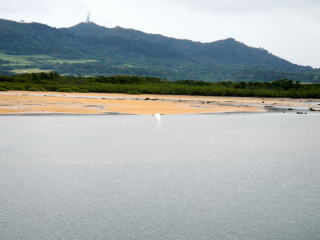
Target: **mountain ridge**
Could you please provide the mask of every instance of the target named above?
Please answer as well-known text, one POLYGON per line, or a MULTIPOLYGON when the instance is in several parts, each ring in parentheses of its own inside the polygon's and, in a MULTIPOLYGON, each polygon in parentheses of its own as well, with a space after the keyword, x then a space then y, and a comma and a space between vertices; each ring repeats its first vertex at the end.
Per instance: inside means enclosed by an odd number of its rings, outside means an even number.
MULTIPOLYGON (((83 23, 67 28, 55 28, 39 23, 22 23, 0 19, 0 52, 8 54, 25 55, 37 55, 41 54, 64 59, 95 59, 98 63, 92 63, 51 65, 46 67, 65 74, 106 75, 116 74, 145 75, 167 78, 172 80, 183 79, 190 79, 210 81, 223 81, 227 80, 236 81, 248 80, 265 81, 277 80, 280 76, 289 77, 300 80, 301 76, 314 71, 311 67, 298 65, 276 56, 261 48, 250 47, 232 38, 229 38, 208 43, 198 42, 190 40, 167 37, 160 34, 150 34, 137 30, 118 27, 110 28, 98 25, 92 22, 83 23), (292 77, 295 73, 297 77, 292 77)), ((308 77, 307 81, 319 80, 308 77)))
MULTIPOLYGON (((206 43, 204 42, 195 41, 184 39, 178 39, 170 37, 165 36, 160 34, 152 34, 143 32, 138 30, 123 28, 121 27, 109 28, 102 26, 100 26, 92 22, 83 22, 73 26, 65 29, 79 36, 83 36, 94 35, 99 37, 110 36, 115 36, 125 38, 130 38, 136 40, 145 40, 147 36, 152 42, 158 43, 160 42, 167 45, 172 45, 179 50, 186 51, 186 47, 192 47, 204 52, 207 52, 209 48, 215 47, 215 45, 226 45, 222 47, 228 48, 233 45, 237 45, 237 47, 242 47, 257 51, 258 49, 265 54, 270 55, 270 53, 266 50, 261 48, 257 48, 249 46, 233 38, 229 38, 206 43), (177 46, 178 42, 181 45, 177 46)), ((281 61, 287 65, 293 64, 295 66, 299 66, 288 61, 271 54, 274 57, 281 61)), ((243 62, 243 58, 242 61, 236 62, 228 62, 231 64, 239 64, 243 62)), ((221 58, 215 61, 221 63, 227 63, 221 61, 221 58)), ((251 63, 256 63, 256 61, 252 61, 251 63)), ((200 51, 200 58, 202 54, 203 55, 200 51)))

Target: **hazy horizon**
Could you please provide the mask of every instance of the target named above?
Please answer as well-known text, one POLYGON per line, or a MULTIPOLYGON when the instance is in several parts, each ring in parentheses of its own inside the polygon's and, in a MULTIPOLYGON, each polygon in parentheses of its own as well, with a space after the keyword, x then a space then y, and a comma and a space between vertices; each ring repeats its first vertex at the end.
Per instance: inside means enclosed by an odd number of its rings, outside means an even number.
POLYGON ((58 0, 53 2, 46 0, 29 0, 27 9, 23 0, 14 0, 3 3, 0 10, 1 18, 15 21, 38 22, 54 27, 69 27, 85 21, 87 13, 91 12, 91 21, 101 26, 110 27, 120 26, 124 28, 130 28, 153 34, 159 34, 180 39, 187 39, 195 41, 210 42, 228 38, 233 38, 250 46, 264 48, 273 54, 296 64, 320 68, 320 47, 318 43, 320 39, 320 31, 316 31, 320 25, 320 1, 308 0, 302 2, 298 0, 264 0, 260 1, 248 0, 240 0, 235 3, 230 0, 222 2, 214 0, 197 0, 187 0, 183 2, 176 0, 169 1, 149 0, 137 0, 133 2, 125 0, 110 0, 106 2, 99 0, 72 0, 66 1, 58 0))

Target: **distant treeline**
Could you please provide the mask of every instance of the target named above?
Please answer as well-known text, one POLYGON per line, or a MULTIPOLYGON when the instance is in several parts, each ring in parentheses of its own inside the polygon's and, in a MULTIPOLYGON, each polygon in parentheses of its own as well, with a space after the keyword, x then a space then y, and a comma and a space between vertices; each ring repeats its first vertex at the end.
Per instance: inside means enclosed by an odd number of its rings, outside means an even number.
POLYGON ((187 80, 181 80, 173 82, 154 77, 136 76, 114 76, 108 77, 104 76, 88 77, 82 77, 62 76, 53 71, 49 73, 37 73, 12 76, 0 76, 0 91, 13 90, 42 91, 75 92, 89 92, 112 93, 147 94, 199 95, 212 96, 235 96, 258 97, 271 97, 294 98, 320 98, 320 84, 302 84, 296 81, 286 79, 270 82, 219 82, 213 83, 201 81, 187 80))

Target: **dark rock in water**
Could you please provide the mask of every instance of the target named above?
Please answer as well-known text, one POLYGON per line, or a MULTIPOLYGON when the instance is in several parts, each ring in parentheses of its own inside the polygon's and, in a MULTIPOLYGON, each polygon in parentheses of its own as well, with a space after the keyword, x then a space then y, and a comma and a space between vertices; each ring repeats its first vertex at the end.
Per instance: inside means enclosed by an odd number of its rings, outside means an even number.
POLYGON ((105 112, 102 114, 107 115, 137 115, 135 114, 129 114, 125 113, 111 112, 105 112))
POLYGON ((319 109, 309 108, 309 111, 317 112, 318 111, 319 113, 320 110, 319 109))

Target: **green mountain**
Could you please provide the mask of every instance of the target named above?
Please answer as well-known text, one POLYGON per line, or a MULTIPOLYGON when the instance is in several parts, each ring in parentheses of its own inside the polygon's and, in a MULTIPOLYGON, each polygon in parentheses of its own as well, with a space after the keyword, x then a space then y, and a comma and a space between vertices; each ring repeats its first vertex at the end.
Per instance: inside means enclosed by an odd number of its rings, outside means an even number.
POLYGON ((320 82, 320 70, 293 64, 270 53, 265 49, 250 47, 231 38, 210 43, 204 43, 171 38, 156 34, 148 34, 140 31, 118 27, 114 28, 106 28, 91 22, 79 24, 69 28, 54 28, 38 23, 22 23, 0 19, 0 73, 25 72, 44 69, 57 71, 62 74, 85 75, 119 75, 123 74, 155 76, 172 80, 185 79, 212 81, 270 81, 287 78, 304 82, 320 82))
MULTIPOLYGON (((78 36, 93 36, 102 40, 106 40, 111 37, 116 37, 132 41, 138 41, 145 44, 146 42, 168 47, 169 51, 174 52, 178 51, 182 54, 178 57, 185 57, 190 60, 193 60, 200 63, 229 64, 238 64, 264 66, 282 70, 304 70, 306 69, 275 56, 263 49, 250 47, 231 38, 210 43, 206 43, 196 42, 165 37, 161 35, 143 33, 143 32, 130 29, 126 29, 118 27, 116 28, 107 28, 99 26, 94 23, 81 23, 68 29, 72 33, 78 36)), ((158 46, 160 51, 162 49, 158 46)))

